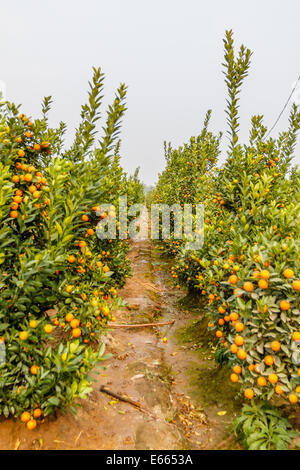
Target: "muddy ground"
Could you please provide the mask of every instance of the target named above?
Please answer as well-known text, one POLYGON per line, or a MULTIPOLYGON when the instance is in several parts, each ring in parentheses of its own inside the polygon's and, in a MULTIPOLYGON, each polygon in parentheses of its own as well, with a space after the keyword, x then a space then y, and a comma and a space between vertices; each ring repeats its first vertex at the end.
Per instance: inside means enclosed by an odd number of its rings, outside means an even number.
POLYGON ((174 324, 156 328, 112 329, 105 338, 107 352, 113 356, 105 362, 106 370, 95 376, 93 391, 87 400, 82 401, 76 417, 69 412, 65 415, 45 419, 34 431, 27 431, 24 425, 17 420, 3 420, 0 424, 0 449, 152 449, 180 450, 185 449, 236 449, 240 448, 232 432, 232 422, 240 408, 240 403, 235 399, 236 387, 228 379, 228 369, 218 367, 213 360, 212 343, 206 332, 201 307, 195 299, 190 305, 181 300, 184 293, 171 288, 168 262, 161 259, 155 245, 148 241, 138 241, 133 244, 129 255, 133 264, 133 277, 129 279, 121 294, 127 302, 127 307, 115 314, 118 324, 127 324, 175 320, 174 324), (111 397, 99 391, 102 385, 113 392, 125 395, 141 405, 137 407, 111 397), (167 344, 162 341, 162 337, 167 337, 167 344))

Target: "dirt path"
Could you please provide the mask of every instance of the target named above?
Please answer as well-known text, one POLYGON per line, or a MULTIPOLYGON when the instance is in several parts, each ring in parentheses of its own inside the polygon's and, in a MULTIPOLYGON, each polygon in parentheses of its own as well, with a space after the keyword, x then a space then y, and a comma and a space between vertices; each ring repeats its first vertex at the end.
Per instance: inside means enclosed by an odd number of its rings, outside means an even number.
POLYGON ((210 350, 198 344, 204 331, 197 321, 199 310, 178 308, 178 300, 181 294, 171 289, 166 268, 168 263, 160 259, 156 249, 149 241, 137 241, 133 245, 129 256, 133 264, 133 277, 129 279, 121 294, 128 303, 124 311, 116 312, 117 323, 131 323, 176 320, 175 325, 157 328, 117 329, 110 332, 106 339, 108 351, 114 356, 105 362, 106 370, 95 377, 94 390, 75 416, 70 413, 46 420, 34 432, 28 432, 19 421, 5 420, 0 423, 0 449, 165 449, 169 450, 188 449, 236 448, 237 444, 232 436, 232 418, 236 411, 232 387, 225 391, 218 386, 218 380, 224 380, 224 372, 215 366, 210 350), (102 385, 119 394, 125 394, 142 405, 143 410, 103 394, 99 390, 102 385), (163 335, 169 339, 166 345, 162 340, 163 335))

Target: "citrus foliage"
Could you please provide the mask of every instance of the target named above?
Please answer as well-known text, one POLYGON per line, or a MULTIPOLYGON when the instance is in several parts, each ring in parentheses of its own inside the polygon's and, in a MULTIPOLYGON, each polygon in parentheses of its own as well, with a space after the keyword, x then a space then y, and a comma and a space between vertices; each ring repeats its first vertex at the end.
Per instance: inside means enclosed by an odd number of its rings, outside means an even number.
POLYGON ((100 240, 96 235, 98 220, 115 218, 120 194, 126 194, 133 204, 143 196, 137 174, 129 179, 119 164, 119 140, 120 122, 125 110, 126 86, 120 85, 113 103, 109 108, 103 138, 97 142, 96 134, 103 87, 103 75, 100 69, 94 69, 93 80, 90 86, 88 103, 82 107, 81 118, 72 147, 64 151, 63 142, 66 126, 62 122, 57 129, 49 128, 47 115, 51 102, 50 96, 43 101, 42 119, 31 120, 12 103, 2 103, 0 118, 0 252, 1 274, 0 322, 1 341, 5 346, 5 360, 0 365, 0 415, 20 416, 30 430, 36 426, 35 418, 48 415, 58 408, 66 409, 76 398, 84 398, 91 390, 88 374, 103 357, 104 349, 100 341, 109 320, 113 320, 112 309, 121 305, 122 301, 117 295, 117 289, 122 286, 131 270, 126 255, 128 248, 126 240, 100 240), (110 204, 107 212, 97 210, 101 203, 110 204))
POLYGON ((228 91, 227 110, 230 142, 225 163, 218 169, 216 165, 219 149, 220 136, 214 136, 207 131, 207 118, 202 134, 182 148, 175 150, 169 147, 166 166, 152 195, 152 201, 171 204, 189 202, 205 204, 204 246, 198 251, 187 250, 184 242, 171 238, 162 243, 162 250, 175 255, 175 260, 172 273, 176 287, 185 286, 201 295, 205 301, 207 314, 209 318, 208 328, 215 332, 220 350, 218 357, 226 358, 232 366, 231 381, 242 383, 245 396, 249 399, 256 397, 269 399, 273 396, 280 396, 295 404, 300 400, 299 342, 300 338, 299 295, 300 285, 299 260, 299 170, 292 162, 300 120, 300 113, 296 105, 292 106, 289 119, 289 127, 276 138, 267 137, 267 129, 263 123, 263 116, 253 116, 248 144, 241 145, 238 139, 239 118, 238 109, 239 93, 250 63, 251 52, 243 46, 235 57, 231 30, 225 37, 225 74, 228 91))

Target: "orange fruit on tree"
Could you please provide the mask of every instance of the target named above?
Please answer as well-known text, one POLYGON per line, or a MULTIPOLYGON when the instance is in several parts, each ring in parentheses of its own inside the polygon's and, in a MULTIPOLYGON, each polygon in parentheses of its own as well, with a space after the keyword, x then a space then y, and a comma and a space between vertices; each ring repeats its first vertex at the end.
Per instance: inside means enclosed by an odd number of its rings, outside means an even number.
POLYGON ((18 212, 16 211, 11 211, 10 216, 11 218, 16 219, 18 216, 18 212))
POLYGON ((239 317, 239 315, 235 312, 231 312, 230 315, 230 320, 233 321, 237 321, 239 317))
POLYGON ((38 418, 42 416, 42 410, 40 408, 36 408, 33 412, 33 414, 34 418, 38 418))
POLYGON ((269 366, 273 365, 274 361, 273 357, 269 355, 265 357, 264 360, 265 364, 269 366))
POLYGON ((244 340, 242 336, 238 335, 235 338, 235 344, 238 346, 242 346, 244 344, 244 340))
POLYGON ((245 397, 249 399, 252 399, 254 395, 254 393, 253 389, 249 388, 247 388, 246 390, 245 388, 244 395, 245 397))
POLYGON ((20 157, 24 157, 25 156, 25 152, 22 150, 18 150, 18 156, 20 157))
POLYGON ((53 330, 53 326, 50 324, 46 324, 44 328, 44 331, 48 334, 50 334, 53 330))
POLYGON ((223 319, 219 319, 218 322, 220 326, 223 326, 225 322, 223 319))
POLYGON ((80 325, 80 321, 77 319, 75 318, 71 320, 70 323, 71 328, 73 328, 73 329, 78 327, 80 325))
POLYGON ((270 272, 267 270, 262 270, 260 273, 260 277, 263 279, 268 280, 270 277, 270 272))
POLYGON ((109 268, 110 269, 106 264, 103 268, 103 272, 105 273, 109 272, 109 268))
POLYGON ((41 147, 40 144, 34 144, 33 148, 35 149, 33 150, 39 151, 41 147))
POLYGON ((240 349, 239 351, 238 349, 237 355, 239 359, 244 360, 246 359, 247 355, 246 351, 242 349, 240 349))
POLYGON ((238 348, 236 344, 232 344, 230 347, 231 352, 235 354, 238 352, 238 348))
POLYGON ((34 199, 39 199, 41 195, 40 191, 34 191, 33 194, 34 199))
POLYGON ((91 236, 92 235, 94 234, 94 230, 90 228, 90 229, 87 230, 87 234, 91 236))
POLYGON ((238 277, 235 275, 231 275, 228 280, 229 283, 233 285, 237 284, 238 280, 238 277))
POLYGON ((235 324, 235 328, 237 332, 241 332, 243 331, 245 327, 243 323, 242 322, 238 322, 235 324))
POLYGON ((277 383, 278 381, 278 377, 277 375, 273 373, 274 374, 270 374, 268 377, 269 382, 273 384, 277 383))
POLYGON ((295 341, 300 341, 300 331, 295 331, 294 333, 293 331, 292 339, 295 341))
POLYGON ((294 393, 290 393, 289 395, 289 399, 290 403, 295 404, 298 402, 298 398, 296 394, 294 393))
POLYGON ((24 411, 21 415, 21 420, 23 423, 27 423, 31 418, 31 416, 29 412, 28 411, 24 411))
POLYGON ((14 183, 18 183, 20 180, 19 176, 18 175, 14 175, 12 178, 12 180, 14 183))
POLYGON ((28 430, 34 430, 36 428, 37 424, 36 420, 34 419, 30 419, 27 423, 26 425, 28 430))
POLYGON ((267 382, 265 378, 266 377, 261 376, 259 377, 258 377, 257 381, 258 385, 262 387, 265 386, 266 386, 267 382))
POLYGON ((290 306, 291 308, 290 302, 286 301, 287 300, 283 300, 280 302, 280 306, 281 310, 286 311, 290 309, 290 306))
POLYGON ((241 366, 237 365, 236 364, 233 368, 234 373, 239 374, 243 371, 242 370, 241 366))
POLYGON ((32 176, 30 173, 26 173, 28 174, 25 174, 24 179, 26 182, 31 182, 33 177, 32 176))
POLYGON ((252 292, 254 290, 254 286, 253 283, 248 281, 247 283, 246 281, 243 285, 243 289, 247 292, 252 292))
POLYGON ((225 307, 220 306, 219 308, 218 306, 218 310, 220 314, 223 314, 227 311, 223 308, 225 307))
POLYGON ((67 322, 71 322, 74 318, 74 315, 72 313, 68 313, 65 317, 65 319, 67 322))
POLYGON ((76 328, 72 330, 72 334, 74 338, 77 338, 81 336, 81 330, 80 328, 76 328))
POLYGON ((22 340, 27 340, 28 338, 28 332, 26 331, 22 331, 21 333, 20 331, 19 338, 22 340))
POLYGON ((272 341, 270 345, 272 350, 276 352, 280 350, 281 346, 280 342, 279 342, 275 340, 273 341, 272 341))
POLYGON ((230 380, 234 383, 238 382, 239 380, 239 376, 237 374, 233 373, 230 375, 230 380))
POLYGON ((300 280, 295 280, 292 285, 294 290, 299 291, 300 291, 300 280))
POLYGON ((290 279, 294 277, 294 271, 291 269, 288 268, 284 270, 283 274, 285 278, 290 279))
POLYGON ((219 338, 221 338, 223 336, 223 332, 221 330, 217 330, 216 332, 216 336, 219 338))
POLYGON ((70 255, 68 258, 68 262, 70 263, 74 263, 76 259, 74 255, 70 255))
POLYGON ((37 374, 39 367, 35 365, 33 365, 32 367, 31 365, 30 371, 33 375, 37 375, 37 374))
POLYGON ((29 324, 31 328, 36 328, 38 325, 37 321, 35 320, 31 320, 29 324))
POLYGON ((88 216, 84 214, 82 217, 82 221, 86 222, 90 219, 89 218, 88 216))
POLYGON ((260 279, 258 283, 258 286, 262 289, 267 289, 269 284, 267 283, 269 282, 264 279, 260 279))
POLYGON ((73 289, 73 286, 69 285, 67 285, 65 289, 67 293, 71 293, 73 289))
POLYGON ((275 390, 275 392, 279 395, 283 394, 284 392, 281 386, 280 385, 276 385, 275 390))

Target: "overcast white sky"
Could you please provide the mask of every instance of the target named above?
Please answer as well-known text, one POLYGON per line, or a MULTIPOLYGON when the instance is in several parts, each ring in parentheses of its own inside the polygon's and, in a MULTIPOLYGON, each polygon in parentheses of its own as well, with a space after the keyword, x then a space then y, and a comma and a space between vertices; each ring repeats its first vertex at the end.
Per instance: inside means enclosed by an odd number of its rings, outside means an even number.
MULTIPOLYGON (((300 72, 299 28, 300 16, 300 0, 212 0, 208 1, 196 0, 84 0, 14 0, 13 2, 1 1, 1 60, 0 79, 6 83, 8 99, 23 104, 22 111, 34 117, 39 115, 42 96, 51 94, 55 101, 50 117, 50 123, 54 125, 63 119, 69 126, 68 142, 78 122, 81 104, 86 100, 87 86, 92 66, 101 66, 106 75, 105 90, 105 105, 110 102, 119 83, 124 81, 129 87, 127 100, 128 110, 123 122, 121 155, 123 166, 132 173, 137 166, 141 166, 141 177, 146 184, 152 184, 164 166, 163 145, 164 139, 178 146, 192 135, 198 135, 207 108, 213 109, 212 130, 226 130, 225 112, 225 90, 221 64, 223 57, 223 38, 225 29, 233 28, 237 45, 243 43, 254 51, 250 74, 245 83, 241 101, 241 138, 247 138, 251 114, 264 113, 266 125, 271 126, 282 108, 300 72)), ((287 124, 287 111, 275 130, 280 130, 287 124)), ((299 161, 300 149, 296 153, 299 161)))

